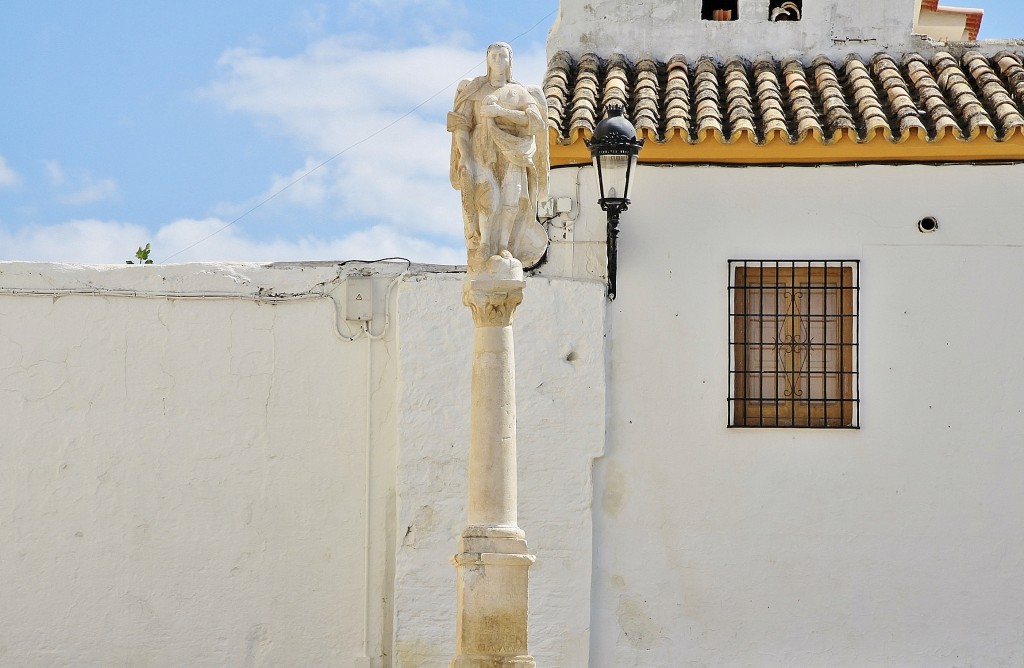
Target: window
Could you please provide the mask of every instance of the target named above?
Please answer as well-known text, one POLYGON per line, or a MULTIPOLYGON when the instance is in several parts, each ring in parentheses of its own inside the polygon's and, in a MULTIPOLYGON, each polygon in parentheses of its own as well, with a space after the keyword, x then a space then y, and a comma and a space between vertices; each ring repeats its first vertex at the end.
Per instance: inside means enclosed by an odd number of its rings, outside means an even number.
POLYGON ((713 21, 733 21, 738 20, 739 16, 738 5, 738 0, 703 0, 702 5, 701 16, 702 20, 713 21))
POLYGON ((770 0, 769 5, 769 20, 774 22, 787 21, 800 21, 802 13, 802 0, 770 0))
POLYGON ((807 427, 858 428, 858 348, 859 263, 855 261, 772 261, 730 260, 730 374, 731 378, 730 427, 807 427))

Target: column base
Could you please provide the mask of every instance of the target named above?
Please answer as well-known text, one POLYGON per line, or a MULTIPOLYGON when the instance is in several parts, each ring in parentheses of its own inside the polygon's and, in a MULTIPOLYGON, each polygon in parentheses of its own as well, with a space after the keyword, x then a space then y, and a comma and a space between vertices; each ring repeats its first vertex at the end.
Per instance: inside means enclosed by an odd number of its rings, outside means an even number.
POLYGON ((460 542, 459 549, 460 554, 453 558, 453 562, 458 566, 460 557, 468 555, 495 554, 527 555, 528 551, 525 534, 520 528, 512 526, 469 526, 463 531, 460 542))

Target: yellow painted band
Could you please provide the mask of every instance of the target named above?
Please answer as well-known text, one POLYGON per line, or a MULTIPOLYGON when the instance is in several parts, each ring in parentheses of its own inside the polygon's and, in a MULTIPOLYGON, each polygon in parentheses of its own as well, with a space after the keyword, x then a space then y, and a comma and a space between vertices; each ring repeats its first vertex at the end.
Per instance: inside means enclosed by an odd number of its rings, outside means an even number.
MULTIPOLYGON (((647 140, 639 157, 640 162, 695 164, 713 163, 728 164, 818 164, 864 162, 953 162, 1024 161, 1024 132, 1016 127, 1006 138, 997 142, 990 132, 979 132, 975 137, 961 138, 951 131, 931 141, 918 131, 912 130, 899 141, 893 142, 887 129, 875 131, 867 141, 861 142, 848 130, 841 131, 827 144, 814 134, 808 134, 803 141, 792 143, 785 137, 771 136, 763 144, 755 144, 744 130, 729 143, 717 132, 708 132, 697 142, 692 144, 675 134, 666 142, 653 141, 647 132, 640 135, 647 140)), ((591 160, 582 132, 578 132, 570 144, 560 144, 553 129, 549 134, 551 166, 590 164, 591 160)))

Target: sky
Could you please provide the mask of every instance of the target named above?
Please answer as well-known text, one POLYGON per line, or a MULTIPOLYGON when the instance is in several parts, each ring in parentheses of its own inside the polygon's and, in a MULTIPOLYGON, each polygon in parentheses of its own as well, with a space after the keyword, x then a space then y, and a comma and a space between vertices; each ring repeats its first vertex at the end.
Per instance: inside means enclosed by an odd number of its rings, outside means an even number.
MULTIPOLYGON (((399 255, 417 262, 464 263, 460 201, 447 180, 450 139, 444 124, 459 79, 483 73, 484 48, 494 41, 511 41, 515 52, 514 77, 525 83, 541 83, 545 63, 544 42, 559 0, 346 0, 330 2, 291 0, 94 0, 3 0, 0 13, 0 259, 121 264, 148 242, 155 262, 373 259, 399 255)), ((986 9, 981 38, 1024 36, 1024 4, 1019 0, 977 0, 961 3, 986 9)))

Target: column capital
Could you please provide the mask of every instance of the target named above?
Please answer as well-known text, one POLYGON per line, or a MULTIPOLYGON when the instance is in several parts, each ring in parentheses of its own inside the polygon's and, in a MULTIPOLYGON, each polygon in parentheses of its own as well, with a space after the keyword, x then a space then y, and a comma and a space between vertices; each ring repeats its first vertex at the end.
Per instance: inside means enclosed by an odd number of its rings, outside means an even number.
POLYGON ((501 255, 492 256, 479 271, 470 273, 463 290, 463 303, 471 309, 476 327, 506 327, 511 325, 516 307, 522 302, 525 285, 522 264, 506 252, 501 255))

